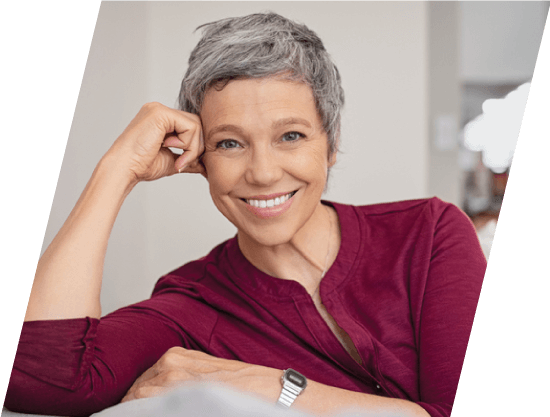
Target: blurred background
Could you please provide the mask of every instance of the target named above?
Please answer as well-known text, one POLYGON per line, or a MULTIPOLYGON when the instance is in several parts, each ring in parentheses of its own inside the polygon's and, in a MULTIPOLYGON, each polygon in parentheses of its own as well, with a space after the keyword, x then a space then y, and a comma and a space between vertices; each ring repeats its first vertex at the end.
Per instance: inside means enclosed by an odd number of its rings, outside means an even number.
MULTIPOLYGON (((190 51, 199 39, 195 27, 217 19, 271 10, 306 24, 319 35, 341 71, 346 97, 340 150, 325 199, 356 205, 437 196, 462 208, 473 219, 484 251, 488 256, 506 184, 550 2, 491 2, 102 2, 45 237, 43 250, 47 247, 71 211, 99 159, 146 101, 157 101, 174 108, 190 51)), ((217 244, 235 234, 236 230, 216 209, 210 199, 207 181, 199 175, 182 174, 137 186, 124 203, 112 233, 105 264, 102 297, 103 314, 148 297, 157 278, 184 263, 205 255, 217 244)))

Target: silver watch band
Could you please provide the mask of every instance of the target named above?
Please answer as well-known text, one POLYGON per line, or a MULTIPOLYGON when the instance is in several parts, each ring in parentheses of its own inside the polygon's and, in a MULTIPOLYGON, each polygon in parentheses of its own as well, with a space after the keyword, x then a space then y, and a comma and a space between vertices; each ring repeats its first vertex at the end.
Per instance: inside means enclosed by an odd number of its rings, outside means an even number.
POLYGON ((290 407, 298 396, 305 388, 307 385, 307 379, 301 374, 291 369, 287 369, 284 373, 282 379, 282 390, 276 405, 286 408, 290 407))
POLYGON ((278 404, 286 407, 290 407, 302 390, 296 387, 292 384, 284 381, 282 390, 280 396, 278 400, 278 404))

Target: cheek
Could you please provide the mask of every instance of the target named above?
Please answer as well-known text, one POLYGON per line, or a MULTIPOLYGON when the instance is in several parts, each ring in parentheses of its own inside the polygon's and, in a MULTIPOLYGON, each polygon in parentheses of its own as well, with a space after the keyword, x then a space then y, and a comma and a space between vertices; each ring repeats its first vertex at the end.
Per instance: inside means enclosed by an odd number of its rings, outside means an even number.
POLYGON ((213 155, 203 160, 212 196, 215 199, 230 192, 238 181, 240 176, 239 171, 238 164, 226 158, 220 157, 213 155))
POLYGON ((316 147, 312 147, 294 155, 289 166, 292 171, 296 173, 296 175, 308 180, 308 182, 325 182, 327 176, 328 164, 327 156, 325 151, 316 147))

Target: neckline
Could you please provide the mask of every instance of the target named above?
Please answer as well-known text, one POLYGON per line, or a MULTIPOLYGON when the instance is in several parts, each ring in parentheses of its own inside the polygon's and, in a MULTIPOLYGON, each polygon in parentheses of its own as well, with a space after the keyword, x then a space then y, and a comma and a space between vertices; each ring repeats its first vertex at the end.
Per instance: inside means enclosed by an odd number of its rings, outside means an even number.
MULTIPOLYGON (((305 298, 311 298, 303 286, 299 282, 274 277, 259 270, 244 256, 239 247, 236 235, 226 243, 225 258, 230 279, 245 292, 249 290, 258 295, 263 295, 280 300, 297 300, 305 298)), ((360 221, 356 211, 355 207, 324 200, 321 203, 333 207, 336 211, 340 225, 341 239, 340 247, 335 260, 326 273, 320 285, 320 296, 324 301, 353 271, 355 262, 362 245, 360 221)))

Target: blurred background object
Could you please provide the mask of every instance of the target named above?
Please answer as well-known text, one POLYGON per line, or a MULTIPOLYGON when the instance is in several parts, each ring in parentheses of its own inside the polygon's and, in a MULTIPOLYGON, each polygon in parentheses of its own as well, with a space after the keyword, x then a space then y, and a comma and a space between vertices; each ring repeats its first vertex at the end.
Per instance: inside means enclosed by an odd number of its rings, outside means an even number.
POLYGON ((461 77, 461 123, 459 160, 463 174, 461 206, 472 219, 480 237, 483 249, 488 257, 502 203, 522 120, 544 26, 548 14, 549 2, 460 2, 461 38, 461 55, 460 59, 461 77))

